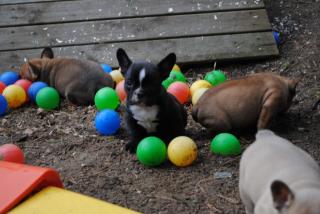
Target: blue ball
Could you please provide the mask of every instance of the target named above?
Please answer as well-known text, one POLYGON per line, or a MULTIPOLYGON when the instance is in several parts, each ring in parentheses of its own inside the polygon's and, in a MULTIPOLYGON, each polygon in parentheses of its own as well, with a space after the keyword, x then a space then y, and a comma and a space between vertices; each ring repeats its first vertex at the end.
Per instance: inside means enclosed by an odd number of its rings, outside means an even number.
POLYGON ((39 81, 36 82, 32 83, 28 90, 28 95, 31 101, 35 101, 36 100, 36 96, 37 94, 42 88, 47 87, 49 86, 46 83, 39 81))
POLYGON ((116 111, 108 109, 105 109, 97 114, 95 120, 95 126, 100 135, 111 135, 115 133, 120 127, 120 119, 119 115, 116 111))
POLYGON ((113 70, 112 69, 108 64, 101 64, 101 66, 104 72, 109 73, 113 70))
POLYGON ((0 116, 4 115, 6 113, 8 106, 8 104, 4 96, 2 95, 0 95, 0 116))
POLYGON ((10 71, 8 70, 1 74, 0 78, 0 82, 1 81, 7 85, 8 86, 15 83, 19 78, 18 74, 16 72, 12 71, 10 71))
POLYGON ((273 35, 276 43, 278 46, 280 43, 280 33, 276 31, 273 31, 273 35))

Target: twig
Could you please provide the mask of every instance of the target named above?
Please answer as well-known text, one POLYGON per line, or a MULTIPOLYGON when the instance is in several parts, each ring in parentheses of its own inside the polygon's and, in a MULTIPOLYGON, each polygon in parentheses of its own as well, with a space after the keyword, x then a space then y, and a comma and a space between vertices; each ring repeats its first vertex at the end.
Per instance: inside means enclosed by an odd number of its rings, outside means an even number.
POLYGON ((235 199, 226 197, 220 194, 217 195, 217 196, 229 202, 229 203, 236 204, 240 204, 238 203, 240 202, 235 199))

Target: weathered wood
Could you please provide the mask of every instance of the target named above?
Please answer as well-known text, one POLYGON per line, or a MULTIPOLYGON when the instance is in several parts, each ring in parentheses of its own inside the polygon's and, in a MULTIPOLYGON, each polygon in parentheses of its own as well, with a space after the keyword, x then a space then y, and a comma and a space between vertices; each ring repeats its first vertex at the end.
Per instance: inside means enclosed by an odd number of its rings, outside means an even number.
POLYGON ((112 19, 131 17, 138 17, 177 14, 224 11, 229 10, 256 9, 264 8, 263 0, 200 0, 196 1, 192 0, 181 0, 177 1, 169 0, 158 0, 154 1, 146 0, 135 0, 131 1, 125 0, 108 1, 98 0, 84 0, 82 1, 60 1, 34 4, 12 5, 1 6, 0 11, 1 17, 0 22, 0 26, 12 26, 34 24, 81 21, 85 20, 112 19))
POLYGON ((5 5, 22 4, 39 3, 50 2, 67 1, 78 1, 76 0, 1 0, 0 3, 0 5, 5 5))
POLYGON ((199 14, 139 18, 135 19, 125 19, 79 23, 75 23, 48 25, 41 25, 6 28, 0 31, 0 50, 15 50, 50 46, 55 47, 96 43, 106 43, 141 40, 147 40, 169 38, 199 36, 205 35, 228 34, 271 30, 265 9, 256 10, 199 14))
MULTIPOLYGON (((114 67, 119 66, 115 56, 117 48, 123 47, 133 59, 146 59, 157 62, 170 52, 176 52, 179 63, 210 61, 216 60, 245 59, 253 59, 278 55, 278 50, 274 43, 274 39, 271 32, 259 32, 253 33, 199 37, 162 40, 129 42, 109 44, 89 45, 70 47, 54 48, 56 56, 70 57, 74 58, 89 59, 107 63, 114 67)), ((12 51, 2 52, 0 56, 0 70, 12 67, 18 68, 23 63, 26 58, 40 57, 41 49, 31 49, 33 50, 12 51)))

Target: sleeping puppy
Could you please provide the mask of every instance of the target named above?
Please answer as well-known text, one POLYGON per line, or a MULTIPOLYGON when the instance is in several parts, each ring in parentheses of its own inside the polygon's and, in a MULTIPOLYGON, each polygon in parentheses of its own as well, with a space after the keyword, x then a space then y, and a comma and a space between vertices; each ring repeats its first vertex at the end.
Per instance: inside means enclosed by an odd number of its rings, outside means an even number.
POLYGON ((297 80, 291 79, 274 74, 268 73, 258 73, 241 79, 228 81, 216 87, 211 88, 202 96, 194 107, 192 113, 193 119, 213 132, 221 132, 235 130, 242 130, 254 125, 259 129, 267 128, 271 119, 279 113, 286 111, 290 106, 296 90, 297 80))
POLYGON ((132 153, 135 152, 138 143, 144 138, 148 136, 156 136, 169 143, 171 139, 184 133, 187 122, 187 114, 183 106, 177 101, 175 97, 168 93, 166 91, 161 84, 168 76, 176 60, 175 54, 171 53, 166 57, 157 65, 144 61, 132 62, 123 49, 118 49, 117 54, 117 58, 122 72, 125 77, 125 90, 127 94, 125 123, 131 137, 130 141, 126 145, 126 150, 128 150, 132 153))
POLYGON ((259 130, 256 136, 256 141, 246 149, 242 156, 240 163, 240 172, 239 189, 241 199, 245 206, 247 214, 320 214, 320 167, 311 156, 301 149, 295 146, 289 141, 278 136, 268 130, 259 130))
POLYGON ((93 104, 95 93, 100 89, 104 87, 113 87, 114 83, 110 75, 104 72, 99 64, 93 61, 62 58, 55 58, 51 48, 45 48, 41 54, 41 58, 37 59, 33 59, 24 64, 21 68, 19 73, 22 78, 32 81, 42 81, 57 89, 61 96, 65 98, 72 103, 78 105, 86 105, 93 104))

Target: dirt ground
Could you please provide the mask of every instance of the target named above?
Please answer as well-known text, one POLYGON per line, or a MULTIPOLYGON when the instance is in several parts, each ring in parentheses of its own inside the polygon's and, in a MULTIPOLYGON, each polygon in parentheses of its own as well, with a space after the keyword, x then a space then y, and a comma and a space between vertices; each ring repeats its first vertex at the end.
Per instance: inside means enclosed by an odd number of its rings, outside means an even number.
MULTIPOLYGON (((76 107, 63 102, 59 110, 48 112, 39 111, 36 106, 30 104, 10 112, 4 117, 0 118, 0 144, 7 143, 16 143, 25 151, 26 163, 34 165, 53 167, 59 172, 66 188, 70 190, 88 195, 145 213, 244 213, 244 208, 240 200, 238 192, 238 170, 240 156, 234 157, 220 157, 211 154, 209 148, 210 142, 213 137, 190 117, 187 129, 189 135, 197 143, 199 151, 198 158, 193 165, 185 168, 177 168, 168 162, 157 168, 151 168, 141 165, 134 156, 127 153, 123 148, 128 136, 123 127, 116 136, 108 137, 101 137, 96 133, 93 122, 96 111, 95 107, 76 107)), ((312 111, 313 104, 320 98, 320 59, 319 55, 320 41, 320 0, 292 0, 282 1, 270 0, 266 2, 268 12, 273 28, 280 31, 282 35, 279 58, 271 60, 238 63, 218 64, 218 68, 224 70, 229 78, 234 78, 255 72, 264 71, 272 71, 287 76, 302 78, 298 86, 297 93, 292 106, 288 112, 273 123, 272 128, 278 134, 291 140, 295 144, 309 152, 316 160, 320 162, 320 106, 312 111)), ((183 69, 190 82, 203 77, 213 67, 191 67, 183 69)), ((239 136, 243 150, 253 141, 253 133, 239 136)), ((185 106, 190 110, 192 106, 185 106)))

